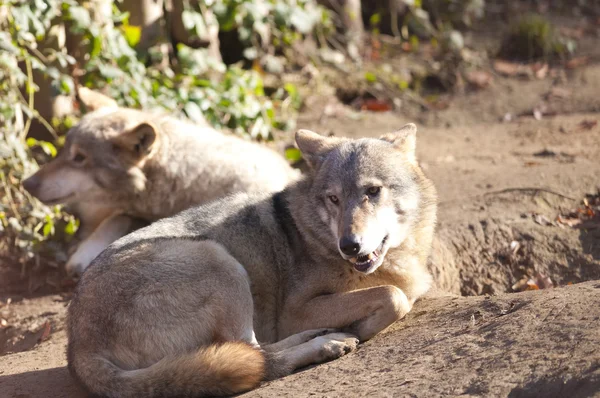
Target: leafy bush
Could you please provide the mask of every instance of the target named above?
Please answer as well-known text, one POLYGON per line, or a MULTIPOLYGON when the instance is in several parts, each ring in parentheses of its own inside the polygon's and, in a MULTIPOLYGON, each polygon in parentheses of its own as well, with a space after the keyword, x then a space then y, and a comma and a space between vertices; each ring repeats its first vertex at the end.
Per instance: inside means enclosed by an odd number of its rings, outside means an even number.
POLYGON ((538 59, 542 59, 549 60, 559 58, 565 58, 573 52, 575 44, 561 36, 549 20, 540 15, 532 14, 521 18, 511 25, 510 29, 502 44, 500 55, 509 58, 514 58, 527 61, 538 59))

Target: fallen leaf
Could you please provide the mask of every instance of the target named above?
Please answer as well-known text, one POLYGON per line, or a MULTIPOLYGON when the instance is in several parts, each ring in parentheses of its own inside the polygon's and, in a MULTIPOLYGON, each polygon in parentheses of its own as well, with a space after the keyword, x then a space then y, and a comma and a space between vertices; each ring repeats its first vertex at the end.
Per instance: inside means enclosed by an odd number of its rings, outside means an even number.
POLYGON ((389 111, 393 108, 391 106, 388 102, 375 99, 366 99, 361 106, 361 110, 365 110, 375 112, 384 112, 389 111))
POLYGON ((558 215, 556 221, 559 223, 566 226, 573 227, 582 223, 582 220, 576 217, 563 217, 560 215, 558 215))
POLYGON ((44 325, 43 326, 43 331, 39 338, 38 339, 38 343, 41 342, 48 340, 48 339, 50 336, 51 330, 52 328, 50 322, 46 321, 44 325))
POLYGON ((542 165, 542 163, 541 162, 531 161, 527 161, 523 163, 526 167, 530 167, 542 165))
POLYGON ((531 67, 533 71, 536 78, 541 80, 545 78, 547 76, 549 69, 549 67, 547 63, 536 63, 531 66, 531 67))
POLYGON ((528 77, 535 76, 537 71, 543 70, 540 73, 541 78, 545 77, 548 72, 548 65, 540 63, 532 64, 524 64, 516 63, 500 60, 496 60, 493 65, 496 72, 502 75, 509 77, 513 77, 517 76, 528 77))
POLYGON ((536 272, 534 276, 534 277, 529 279, 528 284, 529 285, 533 286, 534 285, 538 287, 538 289, 542 289, 553 288, 554 284, 551 279, 547 276, 539 272, 536 272))
POLYGON ((534 214, 533 217, 534 222, 535 222, 540 225, 545 226, 549 226, 554 225, 553 222, 549 220, 546 216, 539 214, 534 214))
POLYGON ((502 75, 509 76, 513 76, 517 75, 522 68, 522 65, 508 62, 499 60, 494 61, 494 67, 495 71, 502 75))
POLYGON ((579 130, 590 130, 597 126, 598 122, 597 120, 582 120, 578 125, 579 130))
POLYGON ((485 71, 477 70, 476 71, 472 71, 466 74, 465 79, 472 85, 480 89, 488 87, 492 81, 493 77, 490 73, 485 71))
POLYGON ((574 69, 583 66, 587 65, 589 62, 589 56, 579 56, 581 57, 577 57, 573 58, 567 62, 565 66, 566 66, 567 69, 574 69))

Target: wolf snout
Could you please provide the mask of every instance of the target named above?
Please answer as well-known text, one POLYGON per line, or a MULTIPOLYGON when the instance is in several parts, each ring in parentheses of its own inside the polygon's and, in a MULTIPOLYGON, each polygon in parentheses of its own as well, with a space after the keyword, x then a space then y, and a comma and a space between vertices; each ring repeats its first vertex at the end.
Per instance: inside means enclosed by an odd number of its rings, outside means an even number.
POLYGON ((37 191, 39 187, 41 181, 37 175, 33 175, 23 181, 22 182, 23 187, 31 194, 35 196, 35 194, 37 191))
POLYGON ((361 249, 360 238, 356 236, 343 236, 339 242, 339 247, 343 254, 350 256, 353 256, 359 253, 361 249))

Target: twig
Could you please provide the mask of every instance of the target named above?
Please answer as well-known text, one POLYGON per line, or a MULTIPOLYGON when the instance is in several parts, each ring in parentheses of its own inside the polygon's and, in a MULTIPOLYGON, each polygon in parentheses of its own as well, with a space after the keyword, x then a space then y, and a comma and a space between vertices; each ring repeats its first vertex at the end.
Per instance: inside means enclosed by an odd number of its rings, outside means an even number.
MULTIPOLYGON (((34 110, 34 100, 33 83, 34 85, 32 70, 31 61, 26 56, 25 61, 27 73, 27 78, 28 78, 26 87, 28 95, 29 95, 28 104, 29 109, 32 111, 34 110)), ((32 122, 32 117, 28 117, 26 123, 22 132, 21 133, 21 140, 25 140, 32 122)))
POLYGON ((3 186, 6 193, 7 198, 14 215, 18 220, 21 223, 22 219, 12 196, 9 185, 6 179, 4 172, 0 171, 0 182, 1 180, 3 186))
POLYGON ((496 191, 487 192, 483 194, 483 196, 494 195, 513 192, 528 192, 532 193, 543 192, 551 194, 567 199, 571 200, 576 201, 577 199, 549 189, 544 188, 530 187, 518 187, 516 188, 508 188, 496 191))

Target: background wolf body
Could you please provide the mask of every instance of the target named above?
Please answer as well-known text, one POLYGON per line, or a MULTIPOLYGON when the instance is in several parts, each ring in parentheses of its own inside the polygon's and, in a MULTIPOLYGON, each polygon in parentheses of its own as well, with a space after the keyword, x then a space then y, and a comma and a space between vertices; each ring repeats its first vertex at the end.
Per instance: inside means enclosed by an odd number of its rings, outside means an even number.
POLYGON ((287 183, 298 176, 298 172, 290 167, 285 159, 266 147, 231 136, 222 134, 207 126, 199 126, 168 116, 117 107, 111 100, 101 96, 102 102, 93 106, 99 109, 87 115, 68 133, 65 146, 57 158, 42 167, 39 171, 24 182, 24 186, 35 196, 46 203, 68 203, 83 221, 80 236, 84 240, 67 264, 67 271, 81 272, 97 254, 115 240, 136 228, 140 220, 151 221, 172 215, 193 205, 204 203, 235 192, 271 192, 283 189, 287 183))
POLYGON ((338 357, 355 347, 350 335, 329 334, 313 339, 319 328, 337 328, 366 340, 409 312, 413 302, 429 288, 432 279, 426 269, 436 217, 435 190, 414 159, 415 126, 410 124, 396 133, 377 139, 354 140, 326 138, 307 132, 297 133, 297 142, 312 170, 306 178, 273 195, 240 194, 180 213, 122 238, 105 250, 81 279, 70 306, 68 356, 70 372, 92 392, 104 396, 168 396, 236 393, 256 386, 261 380, 286 374, 298 367, 338 357), (275 343, 259 349, 257 339, 262 343, 275 343))

